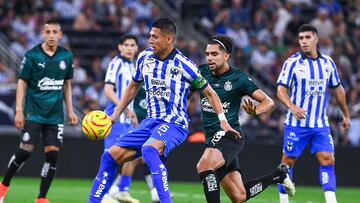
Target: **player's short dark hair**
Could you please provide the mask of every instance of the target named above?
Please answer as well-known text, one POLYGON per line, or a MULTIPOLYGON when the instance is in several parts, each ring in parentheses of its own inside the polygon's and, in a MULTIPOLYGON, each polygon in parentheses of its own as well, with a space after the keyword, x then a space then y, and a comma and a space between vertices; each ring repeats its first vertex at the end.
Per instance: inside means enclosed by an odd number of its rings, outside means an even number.
POLYGON ((56 19, 50 19, 48 20, 43 24, 45 25, 46 24, 55 25, 59 25, 61 30, 61 25, 59 21, 56 19))
POLYGON ((312 26, 314 25, 308 24, 304 24, 300 26, 298 30, 298 34, 302 32, 309 32, 309 31, 317 35, 318 33, 316 27, 312 26))
POLYGON ((209 41, 208 44, 216 44, 220 45, 220 49, 222 49, 226 51, 227 53, 231 54, 233 49, 234 43, 232 38, 226 35, 215 35, 217 36, 213 36, 209 41))
POLYGON ((137 45, 138 43, 138 39, 135 35, 129 34, 125 35, 124 35, 119 38, 119 44, 123 44, 126 40, 131 39, 133 39, 137 45))
POLYGON ((158 18, 153 22, 152 27, 158 28, 163 32, 175 35, 176 37, 177 33, 177 28, 175 22, 168 18, 158 18))

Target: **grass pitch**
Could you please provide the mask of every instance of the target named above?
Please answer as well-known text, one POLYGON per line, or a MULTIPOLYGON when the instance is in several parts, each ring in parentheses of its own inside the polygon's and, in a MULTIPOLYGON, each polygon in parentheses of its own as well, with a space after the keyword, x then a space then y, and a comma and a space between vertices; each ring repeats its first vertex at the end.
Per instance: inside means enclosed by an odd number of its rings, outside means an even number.
MULTIPOLYGON (((48 194, 48 197, 51 203, 86 203, 89 192, 91 186, 92 180, 88 179, 73 179, 55 178, 52 186, 48 194)), ((16 177, 12 180, 11 187, 4 202, 5 203, 33 203, 38 194, 40 178, 30 178, 16 177)), ((196 183, 182 182, 171 182, 169 183, 172 194, 174 195, 173 202, 175 203, 206 203, 200 182, 196 183)), ((321 203, 325 202, 321 186, 314 187, 296 186, 297 191, 295 197, 290 199, 290 203, 321 203)), ((339 187, 337 190, 338 203, 358 203, 360 198, 360 188, 353 188, 339 187)), ((150 195, 145 182, 140 180, 132 182, 130 193, 135 197, 141 200, 142 203, 151 203, 150 199, 150 195)), ((247 201, 251 203, 279 203, 278 196, 277 187, 272 186, 252 200, 247 201)), ((222 190, 221 195, 221 202, 230 203, 230 201, 222 190)))

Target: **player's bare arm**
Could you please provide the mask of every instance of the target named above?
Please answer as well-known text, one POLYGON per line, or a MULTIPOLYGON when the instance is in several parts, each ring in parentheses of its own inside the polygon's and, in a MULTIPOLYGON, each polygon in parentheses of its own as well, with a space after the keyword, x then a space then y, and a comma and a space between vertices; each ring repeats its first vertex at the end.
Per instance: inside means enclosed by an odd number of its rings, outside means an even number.
MULTIPOLYGON (((109 99, 115 104, 119 104, 120 101, 116 95, 114 88, 115 88, 113 84, 105 84, 104 89, 104 95, 109 99)), ((127 109, 124 110, 126 118, 130 118, 132 126, 135 127, 139 126, 138 125, 138 120, 135 113, 127 109)))
POLYGON ((16 128, 21 129, 23 129, 25 122, 24 117, 23 106, 24 100, 26 93, 27 86, 27 82, 21 79, 18 80, 16 95, 16 109, 15 120, 15 124, 16 128))
POLYGON ((203 95, 207 98, 217 115, 219 115, 220 125, 223 130, 232 134, 237 138, 240 138, 241 136, 239 132, 238 132, 229 125, 224 114, 220 99, 217 94, 212 88, 209 84, 202 92, 203 95))
POLYGON ((135 97, 137 94, 137 93, 141 86, 141 83, 135 82, 136 81, 131 81, 129 85, 125 90, 124 94, 122 98, 117 105, 115 109, 113 114, 110 117, 113 122, 116 121, 119 116, 125 109, 135 97))
POLYGON ((64 99, 66 107, 66 111, 68 116, 70 120, 70 123, 73 125, 77 124, 78 120, 78 119, 73 110, 72 97, 72 93, 71 80, 65 80, 64 85, 64 99))
POLYGON ((251 97, 257 101, 260 102, 258 105, 255 105, 250 99, 243 101, 246 103, 242 105, 242 108, 249 114, 255 116, 263 113, 268 111, 274 107, 274 103, 272 99, 261 90, 259 89, 252 93, 251 97))
POLYGON ((345 130, 349 128, 351 123, 350 117, 346 103, 345 91, 344 90, 342 86, 343 85, 340 85, 334 89, 333 92, 335 96, 337 103, 339 106, 343 114, 343 121, 342 123, 343 127, 345 130))
POLYGON ((279 85, 277 89, 277 97, 290 109, 292 113, 298 120, 306 118, 307 113, 306 110, 302 109, 294 104, 295 103, 292 103, 290 99, 288 94, 288 90, 286 87, 279 85))

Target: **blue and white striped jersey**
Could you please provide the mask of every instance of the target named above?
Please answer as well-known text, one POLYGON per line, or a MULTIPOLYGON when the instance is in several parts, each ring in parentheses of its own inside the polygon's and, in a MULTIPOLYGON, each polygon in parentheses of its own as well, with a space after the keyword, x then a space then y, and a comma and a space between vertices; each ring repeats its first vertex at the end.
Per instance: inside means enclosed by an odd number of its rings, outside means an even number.
POLYGON ((137 82, 145 81, 145 86, 147 102, 147 117, 152 118, 161 119, 169 123, 178 123, 187 129, 188 125, 187 104, 187 98, 190 86, 196 90, 203 89, 208 85, 207 81, 202 77, 196 65, 175 48, 172 51, 164 60, 157 59, 152 52, 151 48, 148 49, 140 53, 137 60, 133 80, 137 82))
MULTIPOLYGON (((105 78, 105 84, 110 84, 114 85, 114 90, 118 98, 121 99, 122 95, 124 94, 124 90, 126 89, 132 79, 132 74, 135 68, 133 63, 120 55, 116 55, 111 61, 108 66, 105 78)), ((105 111, 108 115, 112 114, 116 106, 110 99, 108 99, 105 111)), ((123 123, 131 123, 130 120, 125 117, 124 113, 122 113, 119 117, 118 122, 123 123)))
POLYGON ((286 115, 285 125, 297 127, 302 127, 319 128, 329 126, 328 120, 326 112, 328 87, 334 88, 340 85, 340 81, 335 63, 329 56, 318 52, 319 56, 315 59, 307 58, 302 52, 298 52, 290 57, 284 62, 283 67, 278 79, 277 84, 287 87, 290 93, 289 95, 290 99, 294 104, 307 111, 307 116, 305 119, 297 120, 295 116, 294 117, 289 109, 286 115))

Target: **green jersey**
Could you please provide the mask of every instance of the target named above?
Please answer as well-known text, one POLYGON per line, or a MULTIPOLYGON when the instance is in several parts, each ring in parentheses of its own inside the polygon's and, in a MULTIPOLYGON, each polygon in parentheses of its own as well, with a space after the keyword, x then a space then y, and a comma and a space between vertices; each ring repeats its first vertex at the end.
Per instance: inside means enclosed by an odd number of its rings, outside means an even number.
POLYGON ((49 56, 42 48, 40 43, 26 53, 22 61, 20 69, 20 79, 21 79, 27 82, 27 86, 24 111, 25 120, 47 124, 59 124, 64 122, 63 103, 64 93, 63 89, 64 81, 73 78, 73 58, 72 53, 60 46, 58 46, 56 51, 53 56, 49 56))
MULTIPOLYGON (((225 115, 231 127, 241 130, 239 122, 238 114, 240 109, 241 98, 246 95, 252 95, 253 92, 258 89, 254 82, 244 73, 241 70, 237 69, 230 68, 230 70, 220 75, 214 75, 209 68, 207 64, 199 67, 201 74, 208 82, 214 90, 218 95, 222 103, 225 115)), ((201 95, 201 102, 202 116, 206 138, 206 145, 212 137, 217 131, 221 130, 219 121, 218 117, 207 98, 201 95)))
POLYGON ((144 85, 142 85, 136 97, 134 98, 134 102, 133 107, 139 123, 147 117, 147 109, 146 92, 144 88, 144 85))

